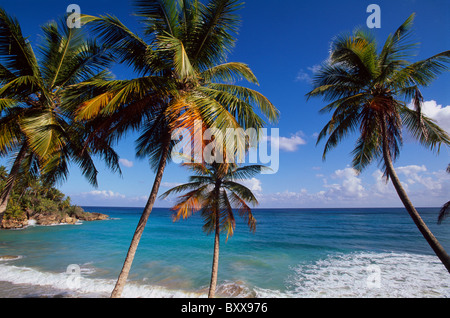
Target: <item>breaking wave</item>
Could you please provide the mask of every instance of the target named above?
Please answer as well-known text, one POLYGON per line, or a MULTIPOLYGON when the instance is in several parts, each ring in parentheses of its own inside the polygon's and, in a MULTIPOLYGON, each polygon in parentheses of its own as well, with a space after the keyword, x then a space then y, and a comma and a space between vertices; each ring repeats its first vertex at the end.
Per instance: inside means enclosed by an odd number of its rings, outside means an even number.
POLYGON ((403 298, 450 297, 450 277, 445 268, 436 256, 401 253, 381 253, 364 252, 356 253, 331 255, 324 259, 309 263, 299 265, 293 268, 295 274, 289 277, 288 282, 290 286, 289 294, 295 297, 306 297, 310 298, 325 297, 331 298, 342 297, 362 298, 366 297, 403 298))
MULTIPOLYGON (((429 255, 421 255, 402 253, 383 253, 362 252, 346 254, 334 254, 320 260, 302 263, 292 268, 291 273, 286 280, 286 287, 284 291, 261 288, 257 286, 249 286, 246 282, 240 281, 233 282, 229 281, 220 284, 216 293, 219 297, 234 298, 317 298, 321 297, 334 298, 358 298, 371 297, 396 298, 450 297, 450 279, 447 272, 437 257, 429 255)), ((67 272, 57 273, 41 271, 34 268, 14 266, 7 262, 0 262, 0 276, 2 281, 18 285, 26 285, 29 293, 33 295, 33 287, 37 290, 44 287, 53 289, 53 295, 63 295, 63 297, 109 297, 115 283, 114 279, 95 278, 89 277, 97 270, 89 263, 80 266, 80 276, 74 276, 67 272)), ((124 298, 195 298, 207 296, 207 287, 194 291, 190 291, 146 284, 142 282, 129 282, 125 287, 123 294, 124 298)), ((46 297, 52 293, 47 291, 46 297)))

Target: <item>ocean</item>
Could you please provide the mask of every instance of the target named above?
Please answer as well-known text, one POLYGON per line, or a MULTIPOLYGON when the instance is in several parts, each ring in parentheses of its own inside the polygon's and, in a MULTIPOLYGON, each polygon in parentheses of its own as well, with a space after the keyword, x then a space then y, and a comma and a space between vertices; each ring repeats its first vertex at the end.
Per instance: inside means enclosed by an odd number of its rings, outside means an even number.
MULTIPOLYGON (((254 209, 254 215, 257 220, 256 232, 251 234, 243 221, 237 219, 235 234, 225 243, 225 236, 221 237, 217 296, 227 298, 364 298, 369 297, 398 298, 450 298, 450 275, 423 238, 404 209, 399 208, 347 209, 254 209)), ((109 297, 122 266, 130 242, 141 213, 142 208, 83 207, 87 211, 109 214, 110 220, 85 222, 74 225, 30 226, 24 229, 0 231, 0 297, 35 297, 98 298, 109 297)), ((202 232, 202 219, 200 215, 174 223, 169 209, 154 208, 140 243, 123 296, 129 298, 207 298, 211 270, 214 236, 202 232)), ((419 208, 422 217, 446 250, 450 252, 450 219, 440 225, 436 224, 439 208, 419 208)))

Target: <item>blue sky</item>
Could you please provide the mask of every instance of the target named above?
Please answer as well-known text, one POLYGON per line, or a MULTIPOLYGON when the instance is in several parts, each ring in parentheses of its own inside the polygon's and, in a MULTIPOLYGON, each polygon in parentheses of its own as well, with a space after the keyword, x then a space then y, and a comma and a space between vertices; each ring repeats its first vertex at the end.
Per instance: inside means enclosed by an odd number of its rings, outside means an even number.
MULTIPOLYGON (((309 81, 316 67, 327 57, 331 39, 339 33, 352 30, 357 26, 365 26, 369 14, 365 11, 368 5, 374 3, 381 7, 381 28, 373 30, 381 44, 411 13, 415 12, 414 37, 421 45, 417 53, 417 61, 449 49, 450 45, 450 3, 446 0, 407 0, 401 1, 355 0, 349 1, 247 0, 241 12, 242 22, 236 47, 229 60, 247 63, 257 76, 261 86, 255 88, 268 97, 281 113, 279 123, 268 128, 280 128, 280 165, 277 174, 259 176, 246 182, 257 194, 261 207, 335 207, 400 206, 401 202, 390 184, 386 185, 380 177, 379 167, 376 162, 357 176, 350 167, 351 159, 350 153, 357 137, 351 136, 329 154, 326 161, 322 161, 323 142, 316 147, 316 136, 330 117, 318 113, 319 109, 325 105, 320 99, 306 100, 305 95, 311 88, 309 81)), ((118 144, 116 149, 122 159, 123 177, 112 174, 101 161, 97 162, 99 186, 96 190, 82 177, 78 168, 73 165, 68 181, 58 187, 77 204, 84 206, 94 205, 117 206, 144 206, 153 182, 154 174, 145 160, 137 160, 134 155, 134 135, 130 135, 118 144)), ((450 175, 444 172, 450 160, 450 148, 443 148, 438 156, 406 138, 400 157, 395 164, 400 178, 414 203, 418 206, 440 206, 450 198, 450 175)), ((1 0, 0 6, 19 19, 24 33, 36 45, 41 24, 64 14, 68 5, 74 3, 79 5, 82 13, 97 15, 108 13, 116 16, 133 31, 140 33, 139 24, 133 15, 132 1, 98 0, 47 0, 37 1, 29 0, 7 1, 1 0)), ((450 73, 439 77, 431 87, 422 90, 425 100, 424 111, 450 133, 450 73)), ((188 173, 175 164, 170 164, 166 170, 160 193, 173 185, 187 181, 188 173)), ((113 71, 117 78, 130 78, 133 74, 124 67, 115 67, 113 71)), ((158 201, 156 206, 171 206, 171 201, 158 201)), ((0 163, 6 164, 7 160, 1 159, 0 163)))

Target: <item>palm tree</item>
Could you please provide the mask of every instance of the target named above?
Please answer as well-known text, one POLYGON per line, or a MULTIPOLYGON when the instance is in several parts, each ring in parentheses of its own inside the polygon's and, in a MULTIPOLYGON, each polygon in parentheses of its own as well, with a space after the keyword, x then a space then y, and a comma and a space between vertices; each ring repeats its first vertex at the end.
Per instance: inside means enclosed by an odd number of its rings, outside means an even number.
POLYGON ((170 134, 177 128, 185 128, 194 133, 195 127, 194 122, 198 120, 208 127, 225 128, 262 128, 265 123, 255 111, 255 106, 272 122, 278 118, 278 112, 269 100, 257 91, 233 83, 243 78, 253 84, 258 84, 256 77, 248 66, 242 63, 227 62, 226 57, 234 45, 239 19, 235 12, 241 5, 237 0, 211 0, 206 5, 197 0, 136 0, 136 13, 142 20, 145 39, 132 32, 116 18, 111 16, 82 16, 82 22, 91 27, 104 44, 112 49, 118 61, 132 67, 138 76, 134 79, 108 81, 96 80, 79 86, 72 94, 74 105, 83 104, 73 110, 79 120, 91 120, 100 122, 96 135, 106 142, 117 141, 129 129, 141 131, 136 148, 138 157, 148 157, 156 175, 150 195, 137 226, 122 269, 111 297, 120 297, 127 279, 141 237, 155 201, 167 162, 171 160, 171 151, 174 144, 170 134), (97 98, 87 99, 79 94, 80 89, 97 92, 97 98))
POLYGON ((418 86, 427 86, 442 72, 448 69, 446 65, 450 59, 450 51, 442 52, 424 60, 413 63, 407 61, 410 51, 415 45, 407 42, 414 17, 413 13, 387 40, 378 54, 376 40, 362 29, 356 30, 353 34, 337 36, 332 42, 329 59, 325 62, 313 80, 313 90, 308 93, 307 97, 321 96, 330 103, 322 109, 322 113, 333 111, 331 119, 325 126, 318 136, 318 143, 327 136, 323 157, 345 137, 359 129, 360 135, 354 148, 352 165, 357 171, 361 171, 375 159, 380 159, 386 178, 391 180, 400 198, 409 214, 424 237, 445 266, 450 272, 450 258, 423 221, 408 197, 398 178, 393 166, 393 162, 399 154, 402 143, 402 129, 406 129, 424 146, 439 153, 440 145, 450 145, 450 139, 447 133, 421 112, 423 98, 418 86), (405 102, 401 100, 413 100, 414 110, 408 108, 405 102))
POLYGON ((214 299, 217 282, 219 255, 220 233, 222 232, 226 233, 226 239, 233 235, 235 227, 235 219, 233 209, 235 209, 246 222, 250 230, 254 232, 256 228, 256 220, 253 215, 251 209, 247 203, 257 205, 258 201, 250 189, 239 183, 240 180, 252 177, 260 172, 265 167, 258 165, 254 165, 238 167, 236 164, 220 164, 216 163, 210 164, 188 163, 183 164, 196 175, 190 177, 190 182, 175 187, 162 194, 161 198, 165 198, 171 194, 187 192, 180 196, 178 202, 171 210, 175 211, 174 220, 178 221, 182 216, 184 220, 189 217, 194 213, 200 211, 205 223, 202 229, 208 234, 215 232, 213 260, 210 284, 208 297, 214 299))
MULTIPOLYGON (((439 213, 438 218, 438 224, 441 224, 443 220, 447 217, 450 211, 450 201, 449 201, 443 205, 439 213)), ((448 164, 446 171, 448 173, 450 173, 450 164, 448 164)))
POLYGON ((67 177, 69 159, 78 163, 91 184, 96 185, 97 172, 90 154, 101 154, 113 170, 118 169, 118 157, 109 146, 84 142, 93 127, 89 124, 82 125, 73 121, 69 113, 63 110, 66 88, 88 79, 108 77, 103 71, 112 61, 110 54, 92 41, 85 39, 80 30, 68 28, 63 19, 60 24, 51 22, 42 27, 43 36, 38 55, 36 55, 29 41, 23 35, 18 21, 0 8, 0 156, 12 155, 14 160, 5 185, 0 194, 0 220, 5 210, 12 190, 19 175, 42 174, 47 182, 52 184, 67 177))

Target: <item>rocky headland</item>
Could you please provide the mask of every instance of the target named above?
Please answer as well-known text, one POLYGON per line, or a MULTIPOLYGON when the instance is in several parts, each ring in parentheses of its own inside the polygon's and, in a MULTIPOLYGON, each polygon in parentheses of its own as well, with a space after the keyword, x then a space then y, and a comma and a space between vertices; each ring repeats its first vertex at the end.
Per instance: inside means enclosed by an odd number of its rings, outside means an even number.
POLYGON ((66 224, 75 224, 81 221, 92 221, 105 220, 109 218, 109 216, 105 214, 92 212, 79 212, 75 214, 70 215, 66 213, 35 213, 31 211, 27 211, 26 215, 22 217, 16 218, 2 218, 0 229, 15 229, 24 228, 30 225, 40 225, 44 226, 66 224))

